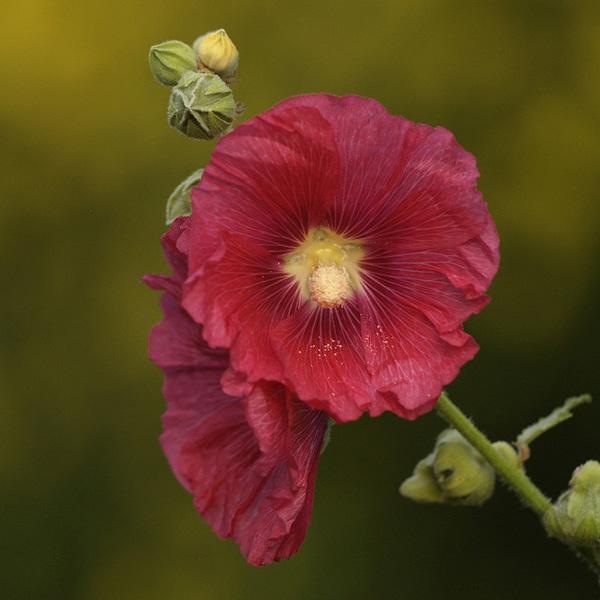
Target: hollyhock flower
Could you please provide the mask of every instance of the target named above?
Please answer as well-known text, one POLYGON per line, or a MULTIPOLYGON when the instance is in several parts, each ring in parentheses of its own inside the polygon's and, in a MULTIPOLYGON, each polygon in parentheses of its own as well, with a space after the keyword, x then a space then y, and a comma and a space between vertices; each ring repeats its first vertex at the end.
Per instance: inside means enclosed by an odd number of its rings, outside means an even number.
POLYGON ((442 389, 477 352, 477 344, 463 329, 462 322, 489 302, 485 294, 499 263, 497 232, 476 184, 478 173, 473 156, 461 148, 446 129, 413 123, 401 117, 389 115, 379 103, 369 99, 318 94, 291 98, 240 126, 218 143, 201 181, 193 193, 189 273, 181 303, 204 329, 203 334, 211 347, 229 347, 232 367, 250 381, 280 381, 315 409, 325 410, 340 422, 355 419, 365 412, 376 416, 387 410, 412 419, 432 408, 442 389))
POLYGON ((149 347, 150 357, 164 372, 167 409, 163 417, 162 447, 178 480, 193 494, 196 508, 221 537, 234 539, 249 562, 257 566, 288 557, 302 544, 311 513, 317 463, 327 426, 327 415, 304 404, 286 387, 277 382, 257 381, 250 384, 230 369, 227 350, 209 348, 203 339, 201 329, 181 307, 181 287, 187 273, 188 218, 180 218, 175 221, 162 240, 165 253, 173 269, 171 277, 148 276, 144 279, 152 288, 162 290, 163 321, 151 331, 149 347))

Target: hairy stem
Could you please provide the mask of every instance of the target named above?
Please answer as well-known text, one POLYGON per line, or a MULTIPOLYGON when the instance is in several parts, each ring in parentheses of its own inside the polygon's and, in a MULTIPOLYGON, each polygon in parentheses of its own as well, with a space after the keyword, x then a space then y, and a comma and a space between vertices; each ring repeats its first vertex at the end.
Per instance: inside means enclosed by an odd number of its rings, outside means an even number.
POLYGON ((465 439, 482 455, 519 498, 541 518, 551 506, 551 502, 527 476, 524 471, 506 462, 493 446, 490 441, 456 405, 443 393, 438 400, 437 409, 441 416, 451 425, 462 434, 465 439))
MULTIPOLYGON (((488 462, 524 504, 534 511, 541 518, 551 506, 551 502, 521 469, 506 462, 493 446, 490 441, 458 407, 443 392, 438 401, 437 408, 440 415, 462 435, 488 462)), ((600 579, 600 565, 592 551, 586 548, 577 548, 569 546, 579 559, 583 561, 596 575, 600 579)))

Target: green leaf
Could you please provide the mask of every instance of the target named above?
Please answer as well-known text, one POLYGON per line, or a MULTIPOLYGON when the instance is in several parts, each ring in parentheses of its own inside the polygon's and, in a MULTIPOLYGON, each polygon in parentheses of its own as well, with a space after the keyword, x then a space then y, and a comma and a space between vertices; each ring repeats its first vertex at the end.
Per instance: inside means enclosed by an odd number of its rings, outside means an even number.
POLYGON ((187 216, 191 214, 191 191, 199 182, 203 173, 203 169, 198 169, 177 186, 167 200, 166 209, 166 224, 169 225, 179 216, 187 216))
POLYGON ((567 399, 563 405, 557 408, 548 415, 540 419, 535 423, 524 429, 519 435, 516 440, 517 444, 521 444, 528 445, 544 433, 566 420, 570 419, 573 415, 572 411, 583 403, 591 403, 592 399, 589 394, 584 394, 579 396, 567 399))

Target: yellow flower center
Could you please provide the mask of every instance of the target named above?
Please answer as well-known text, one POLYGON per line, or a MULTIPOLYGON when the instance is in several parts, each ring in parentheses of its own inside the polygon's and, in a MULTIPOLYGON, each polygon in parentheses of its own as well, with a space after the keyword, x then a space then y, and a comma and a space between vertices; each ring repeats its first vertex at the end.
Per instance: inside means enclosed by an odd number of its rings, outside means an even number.
POLYGON ((310 229, 305 239, 294 251, 287 255, 283 269, 296 280, 302 297, 324 308, 335 308, 343 305, 346 300, 350 298, 353 292, 361 289, 360 271, 359 263, 364 254, 359 241, 345 238, 326 228, 310 229))

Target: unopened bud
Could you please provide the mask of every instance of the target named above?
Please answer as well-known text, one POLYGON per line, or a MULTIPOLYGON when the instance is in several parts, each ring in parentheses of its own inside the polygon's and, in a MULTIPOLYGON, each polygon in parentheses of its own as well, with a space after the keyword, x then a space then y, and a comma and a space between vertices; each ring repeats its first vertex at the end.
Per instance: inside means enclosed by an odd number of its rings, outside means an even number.
POLYGON ((549 535, 562 540, 573 546, 592 548, 600 552, 600 464, 596 461, 588 461, 575 470, 571 479, 569 489, 561 495, 554 505, 547 511, 543 518, 544 524, 549 535))
POLYGON ((212 73, 187 71, 182 77, 177 86, 173 88, 168 107, 168 120, 170 125, 176 128, 187 136, 198 139, 212 139, 226 132, 235 117, 237 108, 235 100, 231 91, 221 78, 212 73))
POLYGON ((495 485, 495 472, 480 454, 455 429, 447 429, 439 435, 433 452, 418 463, 412 476, 401 485, 400 494, 420 502, 442 502, 474 506, 482 505, 492 496, 495 485))
POLYGON ((399 490, 400 494, 416 502, 433 503, 441 503, 445 500, 442 491, 438 484, 433 471, 433 460, 434 456, 433 453, 417 463, 412 476, 404 481, 401 485, 399 490))
POLYGON ((172 40, 151 47, 149 53, 149 63, 150 69, 154 76, 160 83, 170 86, 175 86, 179 81, 184 73, 188 71, 197 69, 195 55, 193 49, 188 45, 180 41, 172 40))
POLYGON ((495 472, 475 448, 466 441, 459 432, 453 429, 449 429, 442 433, 437 440, 433 469, 439 484, 446 496, 461 504, 476 506, 482 505, 492 496, 495 485, 495 472))
POLYGON ((514 446, 504 441, 500 441, 492 443, 494 448, 511 467, 523 468, 521 459, 515 449, 514 446))
POLYGON ((207 33, 200 37, 194 42, 193 47, 197 55, 199 68, 206 67, 221 76, 230 77, 234 75, 239 65, 239 53, 233 42, 224 29, 220 29, 215 31, 207 33))

